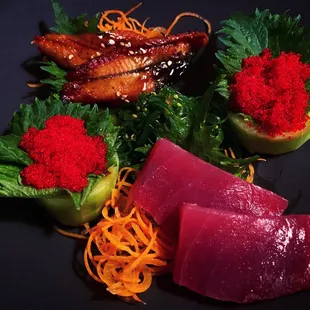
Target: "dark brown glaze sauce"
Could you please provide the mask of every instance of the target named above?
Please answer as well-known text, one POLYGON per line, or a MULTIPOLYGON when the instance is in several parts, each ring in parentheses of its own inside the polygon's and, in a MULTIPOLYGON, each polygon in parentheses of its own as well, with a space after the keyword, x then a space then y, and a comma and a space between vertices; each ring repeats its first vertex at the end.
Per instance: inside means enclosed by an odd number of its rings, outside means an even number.
POLYGON ((115 75, 142 69, 148 66, 152 66, 163 61, 167 61, 174 56, 180 58, 188 57, 191 52, 191 46, 187 43, 179 42, 174 45, 167 45, 160 47, 152 47, 147 49, 141 48, 130 49, 130 50, 122 48, 117 50, 115 53, 111 53, 100 56, 88 61, 74 70, 69 71, 66 77, 68 81, 92 79, 115 75))
POLYGON ((45 55, 53 60, 59 65, 69 69, 66 79, 70 82, 65 84, 62 90, 62 96, 65 101, 88 103, 136 101, 141 92, 151 92, 162 86, 179 78, 184 72, 194 54, 207 45, 209 38, 205 32, 191 32, 174 35, 146 38, 131 31, 115 31, 102 34, 83 34, 79 35, 51 34, 35 38, 34 42, 45 55))
POLYGON ((123 102, 127 103, 135 101, 142 92, 151 92, 181 76, 187 67, 189 62, 188 60, 178 60, 180 59, 160 62, 153 66, 144 68, 144 70, 125 73, 116 76, 112 76, 98 79, 92 79, 81 81, 68 82, 64 86, 62 93, 62 97, 65 101, 89 103, 108 102, 120 103, 123 102))
POLYGON ((171 35, 167 37, 162 36, 153 38, 145 38, 140 35, 127 31, 120 31, 116 32, 108 32, 102 35, 94 34, 69 35, 52 33, 44 36, 38 36, 34 39, 33 43, 37 44, 40 51, 47 56, 63 67, 69 69, 74 68, 96 57, 103 55, 111 55, 112 53, 123 54, 128 53, 129 49, 136 50, 143 48, 149 48, 159 46, 163 46, 171 44, 176 44, 180 42, 189 44, 193 52, 197 51, 208 43, 208 36, 202 32, 194 32, 175 35, 171 35))

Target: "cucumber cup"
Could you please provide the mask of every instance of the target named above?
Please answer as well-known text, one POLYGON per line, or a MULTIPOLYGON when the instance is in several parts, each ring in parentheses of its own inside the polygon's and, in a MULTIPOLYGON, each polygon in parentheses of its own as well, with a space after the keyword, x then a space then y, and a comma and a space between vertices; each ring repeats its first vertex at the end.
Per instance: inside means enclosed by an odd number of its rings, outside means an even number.
POLYGON ((115 186, 117 180, 119 167, 118 160, 117 161, 117 165, 113 166, 108 169, 109 173, 108 175, 102 177, 90 194, 87 199, 79 209, 77 209, 71 197, 67 194, 63 194, 52 197, 45 197, 36 200, 47 210, 47 212, 63 225, 72 226, 79 226, 96 219, 100 215, 103 205, 111 196, 112 191, 115 186))
POLYGON ((245 148, 251 153, 255 153, 271 155, 279 155, 297 150, 299 148, 310 138, 310 120, 307 121, 304 129, 299 131, 293 132, 288 132, 282 135, 277 137, 273 137, 263 132, 259 131, 257 125, 253 124, 250 126, 247 120, 243 116, 234 113, 230 113, 228 118, 232 128, 235 132, 240 141, 245 148))

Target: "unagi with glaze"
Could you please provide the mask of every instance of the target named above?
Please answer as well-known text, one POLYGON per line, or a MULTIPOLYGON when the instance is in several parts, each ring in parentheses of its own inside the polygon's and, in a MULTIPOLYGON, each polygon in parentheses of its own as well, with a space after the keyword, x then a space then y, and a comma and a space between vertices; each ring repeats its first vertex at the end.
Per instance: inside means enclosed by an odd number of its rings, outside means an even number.
POLYGON ((74 68, 86 62, 107 52, 114 51, 118 48, 121 48, 127 45, 127 47, 131 47, 130 41, 133 40, 138 44, 139 40, 142 41, 144 37, 130 31, 118 31, 102 34, 87 33, 78 35, 74 35, 51 33, 41 36, 35 37, 33 43, 37 44, 40 51, 59 65, 67 69, 74 68))
POLYGON ((108 78, 91 80, 83 82, 78 81, 66 83, 63 89, 63 99, 68 101, 75 102, 92 103, 104 101, 118 101, 122 100, 127 102, 136 100, 138 95, 143 92, 152 92, 156 87, 156 81, 150 72, 135 72, 133 73, 126 73, 120 76, 113 76, 108 78))
POLYGON ((173 58, 176 59, 181 59, 187 57, 190 52, 190 46, 187 44, 181 43, 176 45, 167 45, 161 48, 157 47, 148 49, 144 49, 130 50, 128 54, 119 53, 119 56, 113 55, 103 55, 95 58, 89 61, 68 73, 66 78, 69 81, 91 79, 102 78, 110 76, 143 69, 154 65, 164 61, 168 61, 173 58))
POLYGON ((194 32, 175 35, 171 35, 167 37, 144 38, 140 35, 132 32, 129 36, 130 31, 119 31, 115 34, 111 32, 100 35, 96 34, 91 34, 71 35, 51 33, 44 36, 37 36, 33 42, 38 45, 40 51, 59 65, 68 69, 75 68, 83 64, 92 59, 102 55, 117 53, 118 56, 123 50, 123 55, 128 54, 129 50, 135 50, 156 47, 165 47, 166 45, 177 44, 181 42, 185 44, 188 43, 193 51, 195 52, 208 43, 208 37, 206 33, 200 32, 194 32))
MULTIPOLYGON (((208 41, 208 37, 203 33, 196 33, 195 36, 193 33, 185 35, 168 37, 166 41, 168 43, 161 45, 149 45, 154 40, 145 40, 146 45, 137 46, 133 44, 131 48, 124 47, 103 53, 102 55, 90 60, 84 64, 73 70, 68 73, 67 78, 69 80, 75 80, 81 78, 93 78, 122 73, 125 71, 129 71, 138 70, 156 63, 167 60, 172 57, 178 58, 187 57, 194 53, 206 45, 208 41), (176 40, 179 36, 180 40, 176 40)), ((154 41, 158 43, 164 41, 154 41)))
POLYGON ((63 86, 62 93, 63 99, 75 102, 95 103, 120 100, 129 101, 135 101, 141 92, 148 92, 155 91, 157 87, 170 82, 184 73, 191 60, 192 56, 208 44, 209 39, 206 33, 197 31, 172 35, 171 30, 179 19, 184 16, 194 16, 204 21, 208 26, 209 34, 211 30, 209 21, 193 13, 180 13, 167 30, 162 27, 146 28, 145 23, 141 24, 137 21, 127 16, 134 8, 125 14, 119 11, 112 10, 103 12, 98 27, 101 33, 84 33, 75 35, 52 33, 36 37, 33 42, 38 45, 39 50, 58 65, 68 70, 66 77, 67 83, 63 86), (115 22, 107 17, 110 13, 118 13, 122 16, 115 22))

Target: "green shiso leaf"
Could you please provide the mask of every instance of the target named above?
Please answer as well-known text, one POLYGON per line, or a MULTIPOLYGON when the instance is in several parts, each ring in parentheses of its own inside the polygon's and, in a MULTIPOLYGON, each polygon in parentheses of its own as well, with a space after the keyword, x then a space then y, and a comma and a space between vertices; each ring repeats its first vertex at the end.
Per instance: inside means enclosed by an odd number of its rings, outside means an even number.
POLYGON ((268 32, 266 27, 260 20, 244 14, 239 13, 233 15, 230 19, 223 22, 223 27, 216 33, 225 35, 225 38, 220 37, 221 41, 227 49, 225 51, 221 51, 216 54, 217 57, 229 75, 232 75, 241 70, 242 59, 246 58, 250 56, 260 54, 262 50, 268 46, 268 32))
POLYGON ((27 165, 32 163, 32 161, 29 157, 28 154, 21 150, 18 146, 21 137, 11 134, 3 136, 0 136, 0 162, 8 162, 23 165, 27 165))
POLYGON ((98 32, 97 25, 99 21, 100 14, 98 13, 95 17, 88 19, 88 23, 86 24, 87 19, 86 18, 86 13, 78 17, 74 18, 69 17, 60 4, 54 0, 50 0, 53 8, 54 14, 55 26, 50 29, 51 31, 64 34, 69 34, 74 35, 76 34, 89 32, 96 33, 98 32))
POLYGON ((310 63, 310 31, 300 25, 301 16, 291 17, 287 13, 279 14, 273 14, 268 10, 261 11, 257 9, 253 14, 236 13, 232 15, 230 19, 222 22, 222 27, 217 33, 221 35, 219 38, 224 46, 224 50, 219 51, 215 54, 221 64, 220 73, 226 74, 226 79, 221 82, 217 91, 228 100, 230 93, 228 87, 232 78, 236 73, 241 71, 242 60, 251 56, 259 55, 265 48, 270 48, 274 57, 279 56, 281 51, 299 53, 303 62, 310 63))
POLYGON ((53 188, 52 189, 38 190, 32 187, 23 185, 19 182, 20 176, 21 168, 17 166, 5 164, 0 164, 0 196, 3 197, 31 198, 50 197, 61 193, 61 189, 53 188))
POLYGON ((43 62, 42 66, 40 66, 41 69, 49 73, 51 77, 44 79, 40 80, 40 82, 48 85, 51 86, 51 90, 56 92, 57 93, 58 93, 62 90, 63 86, 67 81, 65 78, 67 72, 59 67, 54 62, 50 61, 45 61, 47 62, 43 62))
MULTIPOLYGON (((35 99, 34 103, 30 105, 24 104, 21 105, 19 111, 15 112, 9 126, 11 134, 7 136, 0 137, 0 144, 3 148, 0 152, 0 162, 2 165, 2 170, 0 170, 0 183, 2 187, 0 191, 0 195, 10 197, 37 198, 60 194, 59 193, 65 189, 59 189, 37 190, 29 186, 24 186, 19 180, 20 172, 24 167, 32 162, 28 155, 19 148, 19 143, 22 135, 25 134, 30 127, 34 127, 38 129, 44 128, 45 121, 51 117, 57 115, 67 115, 84 120, 87 131, 90 136, 101 136, 108 145, 108 167, 116 165, 114 156, 117 151, 116 139, 118 135, 119 127, 114 124, 114 119, 108 109, 100 111, 97 105, 85 105, 77 103, 72 103, 64 104, 60 99, 59 95, 53 95, 44 100, 35 99), (14 174, 7 178, 6 166, 11 168, 14 167, 14 174), (17 166, 11 165, 11 163, 20 164, 17 166)), ((77 208, 79 208, 87 198, 94 187, 103 175, 92 175, 88 177, 88 186, 80 193, 73 193, 67 191, 72 197, 77 208)))

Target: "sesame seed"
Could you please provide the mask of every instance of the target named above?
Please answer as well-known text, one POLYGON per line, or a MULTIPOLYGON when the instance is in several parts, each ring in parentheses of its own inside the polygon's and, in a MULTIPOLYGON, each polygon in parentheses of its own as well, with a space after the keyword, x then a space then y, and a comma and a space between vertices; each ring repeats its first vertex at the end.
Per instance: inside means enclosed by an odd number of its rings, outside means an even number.
POLYGON ((146 89, 146 83, 144 83, 142 91, 145 91, 146 89))
POLYGON ((102 42, 101 44, 101 47, 104 48, 105 48, 105 46, 102 42))
POLYGON ((115 44, 115 41, 112 39, 111 38, 108 42, 108 44, 113 45, 115 44))
POLYGON ((127 99, 125 99, 125 102, 127 103, 131 102, 127 99))
POLYGON ((148 51, 142 48, 140 48, 140 52, 141 50, 143 54, 144 54, 148 51))
POLYGON ((172 65, 172 61, 169 60, 167 64, 169 65, 167 66, 171 66, 172 65))
POLYGON ((137 118, 137 115, 136 114, 132 114, 133 119, 134 118, 137 118))
POLYGON ((131 43, 129 42, 128 42, 124 45, 127 47, 131 47, 131 43))
POLYGON ((96 55, 99 56, 102 54, 100 52, 96 52, 96 55))
POLYGON ((112 37, 114 39, 119 41, 125 39, 123 36, 117 35, 113 33, 113 35, 111 32, 110 37, 112 37))
POLYGON ((129 54, 133 55, 135 53, 133 51, 129 51, 129 54))
POLYGON ((103 35, 99 35, 99 37, 98 35, 99 39, 103 39, 103 35))
POLYGON ((121 47, 122 46, 125 46, 125 43, 124 42, 120 42, 121 47))
POLYGON ((70 60, 75 56, 72 54, 70 54, 68 57, 69 61, 70 60))
POLYGON ((36 41, 31 41, 31 44, 34 44, 35 42, 36 41))
POLYGON ((174 69, 172 69, 169 75, 171 75, 169 76, 173 75, 174 71, 174 69))
POLYGON ((118 97, 122 96, 121 95, 121 94, 118 90, 116 93, 117 98, 118 97))

